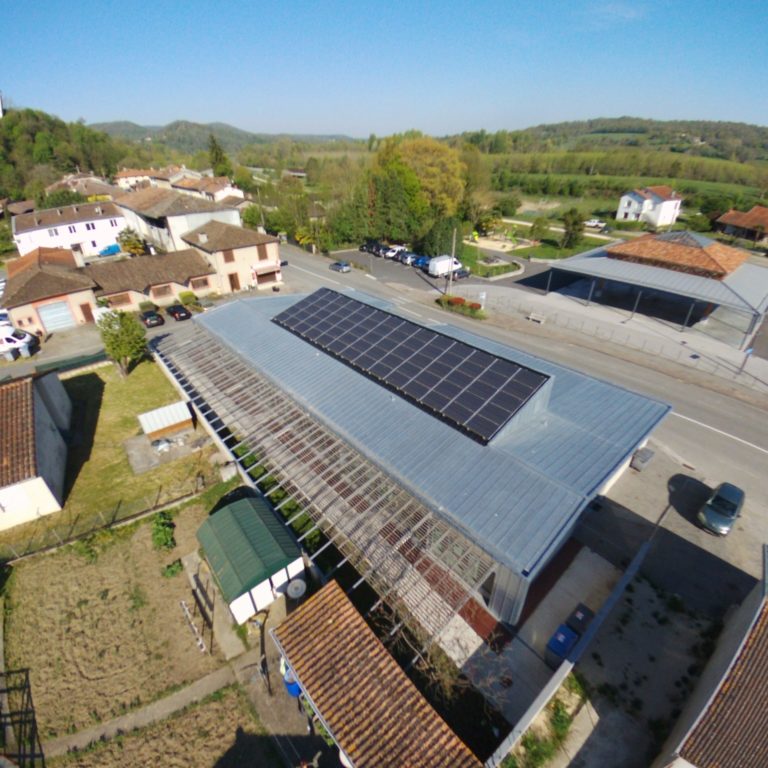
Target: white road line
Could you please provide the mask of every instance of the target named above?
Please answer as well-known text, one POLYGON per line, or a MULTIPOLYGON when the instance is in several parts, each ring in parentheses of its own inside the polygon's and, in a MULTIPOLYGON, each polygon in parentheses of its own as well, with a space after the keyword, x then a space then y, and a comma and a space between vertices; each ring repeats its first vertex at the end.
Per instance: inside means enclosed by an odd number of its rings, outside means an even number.
POLYGON ((341 283, 325 275, 308 270, 298 266, 292 264, 290 269, 294 270, 301 271, 312 276, 320 278, 336 285, 341 285, 341 283))
POLYGON ((738 442, 768 455, 768 449, 762 447, 736 436, 689 417, 683 415, 676 411, 672 411, 671 415, 690 422, 738 442))

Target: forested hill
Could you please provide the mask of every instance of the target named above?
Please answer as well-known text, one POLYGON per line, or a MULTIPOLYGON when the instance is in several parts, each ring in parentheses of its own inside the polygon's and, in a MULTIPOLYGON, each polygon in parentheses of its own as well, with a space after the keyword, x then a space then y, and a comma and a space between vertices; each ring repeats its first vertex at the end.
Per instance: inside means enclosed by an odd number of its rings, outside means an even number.
POLYGON ((581 151, 626 147, 664 151, 744 162, 768 159, 768 127, 732 122, 698 121, 658 121, 632 117, 620 117, 542 125, 516 131, 501 131, 490 133, 483 130, 464 133, 451 139, 475 144, 481 151, 493 154, 502 154, 510 152, 581 151))
POLYGON ((301 135, 252 133, 220 122, 205 124, 179 120, 164 126, 141 126, 131 122, 124 121, 92 124, 90 127, 108 134, 114 137, 130 141, 150 140, 164 145, 171 149, 187 154, 208 150, 209 138, 212 133, 222 148, 229 153, 235 153, 248 145, 273 143, 282 139, 307 144, 319 144, 327 142, 347 142, 352 141, 349 137, 338 135, 301 135))

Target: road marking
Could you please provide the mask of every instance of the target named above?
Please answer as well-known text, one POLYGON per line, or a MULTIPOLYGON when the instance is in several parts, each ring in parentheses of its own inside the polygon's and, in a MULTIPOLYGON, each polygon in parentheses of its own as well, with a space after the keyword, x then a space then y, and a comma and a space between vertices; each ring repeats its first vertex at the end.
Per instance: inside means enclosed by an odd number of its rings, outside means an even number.
POLYGON ((671 415, 685 420, 710 430, 721 435, 743 444, 751 448, 766 454, 768 455, 768 449, 762 447, 712 426, 689 417, 683 415, 678 412, 672 411, 671 415))
POLYGON ((376 280, 378 279, 374 276, 368 273, 366 273, 365 276, 370 279, 376 280))
POLYGON ((341 285, 341 283, 325 275, 311 271, 295 265, 292 265, 292 269, 304 272, 308 274, 325 280, 336 285, 341 285))

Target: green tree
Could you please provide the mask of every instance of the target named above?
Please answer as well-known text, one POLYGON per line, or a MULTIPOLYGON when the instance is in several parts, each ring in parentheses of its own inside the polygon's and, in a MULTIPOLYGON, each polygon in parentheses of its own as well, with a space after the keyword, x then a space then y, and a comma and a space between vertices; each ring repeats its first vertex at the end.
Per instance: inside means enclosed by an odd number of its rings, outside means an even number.
POLYGON ((45 209, 66 206, 86 202, 86 199, 80 194, 74 191, 67 189, 61 189, 46 195, 38 201, 39 207, 45 209))
POLYGON ((534 241, 540 241, 549 234, 550 227, 549 226, 549 221, 544 217, 537 217, 532 223, 528 233, 529 238, 534 241))
POLYGON ((232 165, 226 155, 213 133, 209 133, 208 150, 210 163, 215 176, 224 176, 231 177, 233 173, 232 165))
POLYGON ((260 206, 254 205, 248 205, 241 214, 242 221, 245 226, 252 229, 257 229, 265 224, 263 211, 260 206))
POLYGON ((521 198, 516 194, 511 194, 497 200, 496 206, 502 216, 511 217, 515 215, 522 204, 521 198))
POLYGON ((583 237, 584 229, 584 216, 575 208, 571 208, 563 215, 564 231, 561 242, 561 248, 572 248, 579 244, 583 237))
POLYGON ((459 259, 463 251, 461 222, 456 219, 448 218, 441 218, 435 222, 427 233, 418 243, 419 250, 426 255, 433 256, 451 253, 454 229, 456 232, 456 245, 455 256, 459 259))
POLYGON ((126 227, 117 235, 116 239, 122 250, 135 256, 143 255, 145 251, 144 242, 137 232, 130 227, 126 227))
POLYGON ((97 323, 107 356, 117 364, 123 377, 127 376, 133 366, 145 355, 147 346, 146 339, 146 330, 134 314, 112 310, 102 315, 97 323))

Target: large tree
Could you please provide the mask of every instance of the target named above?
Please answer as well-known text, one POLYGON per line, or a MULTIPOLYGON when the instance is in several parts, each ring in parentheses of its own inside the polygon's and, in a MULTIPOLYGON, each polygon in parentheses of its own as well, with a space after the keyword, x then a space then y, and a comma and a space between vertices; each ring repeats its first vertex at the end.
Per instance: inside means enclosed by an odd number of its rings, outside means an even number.
POLYGON ((215 176, 224 176, 231 177, 233 173, 232 166, 227 156, 219 143, 213 133, 209 134, 208 149, 209 160, 215 176))
POLYGON ((561 243, 562 248, 571 248, 579 244, 583 237, 584 229, 584 216, 575 208, 571 208, 563 215, 564 231, 561 243))
POLYGON ((146 331, 134 314, 113 310, 103 314, 97 323, 107 356, 118 365, 122 376, 127 376, 131 369, 146 354, 146 331))

